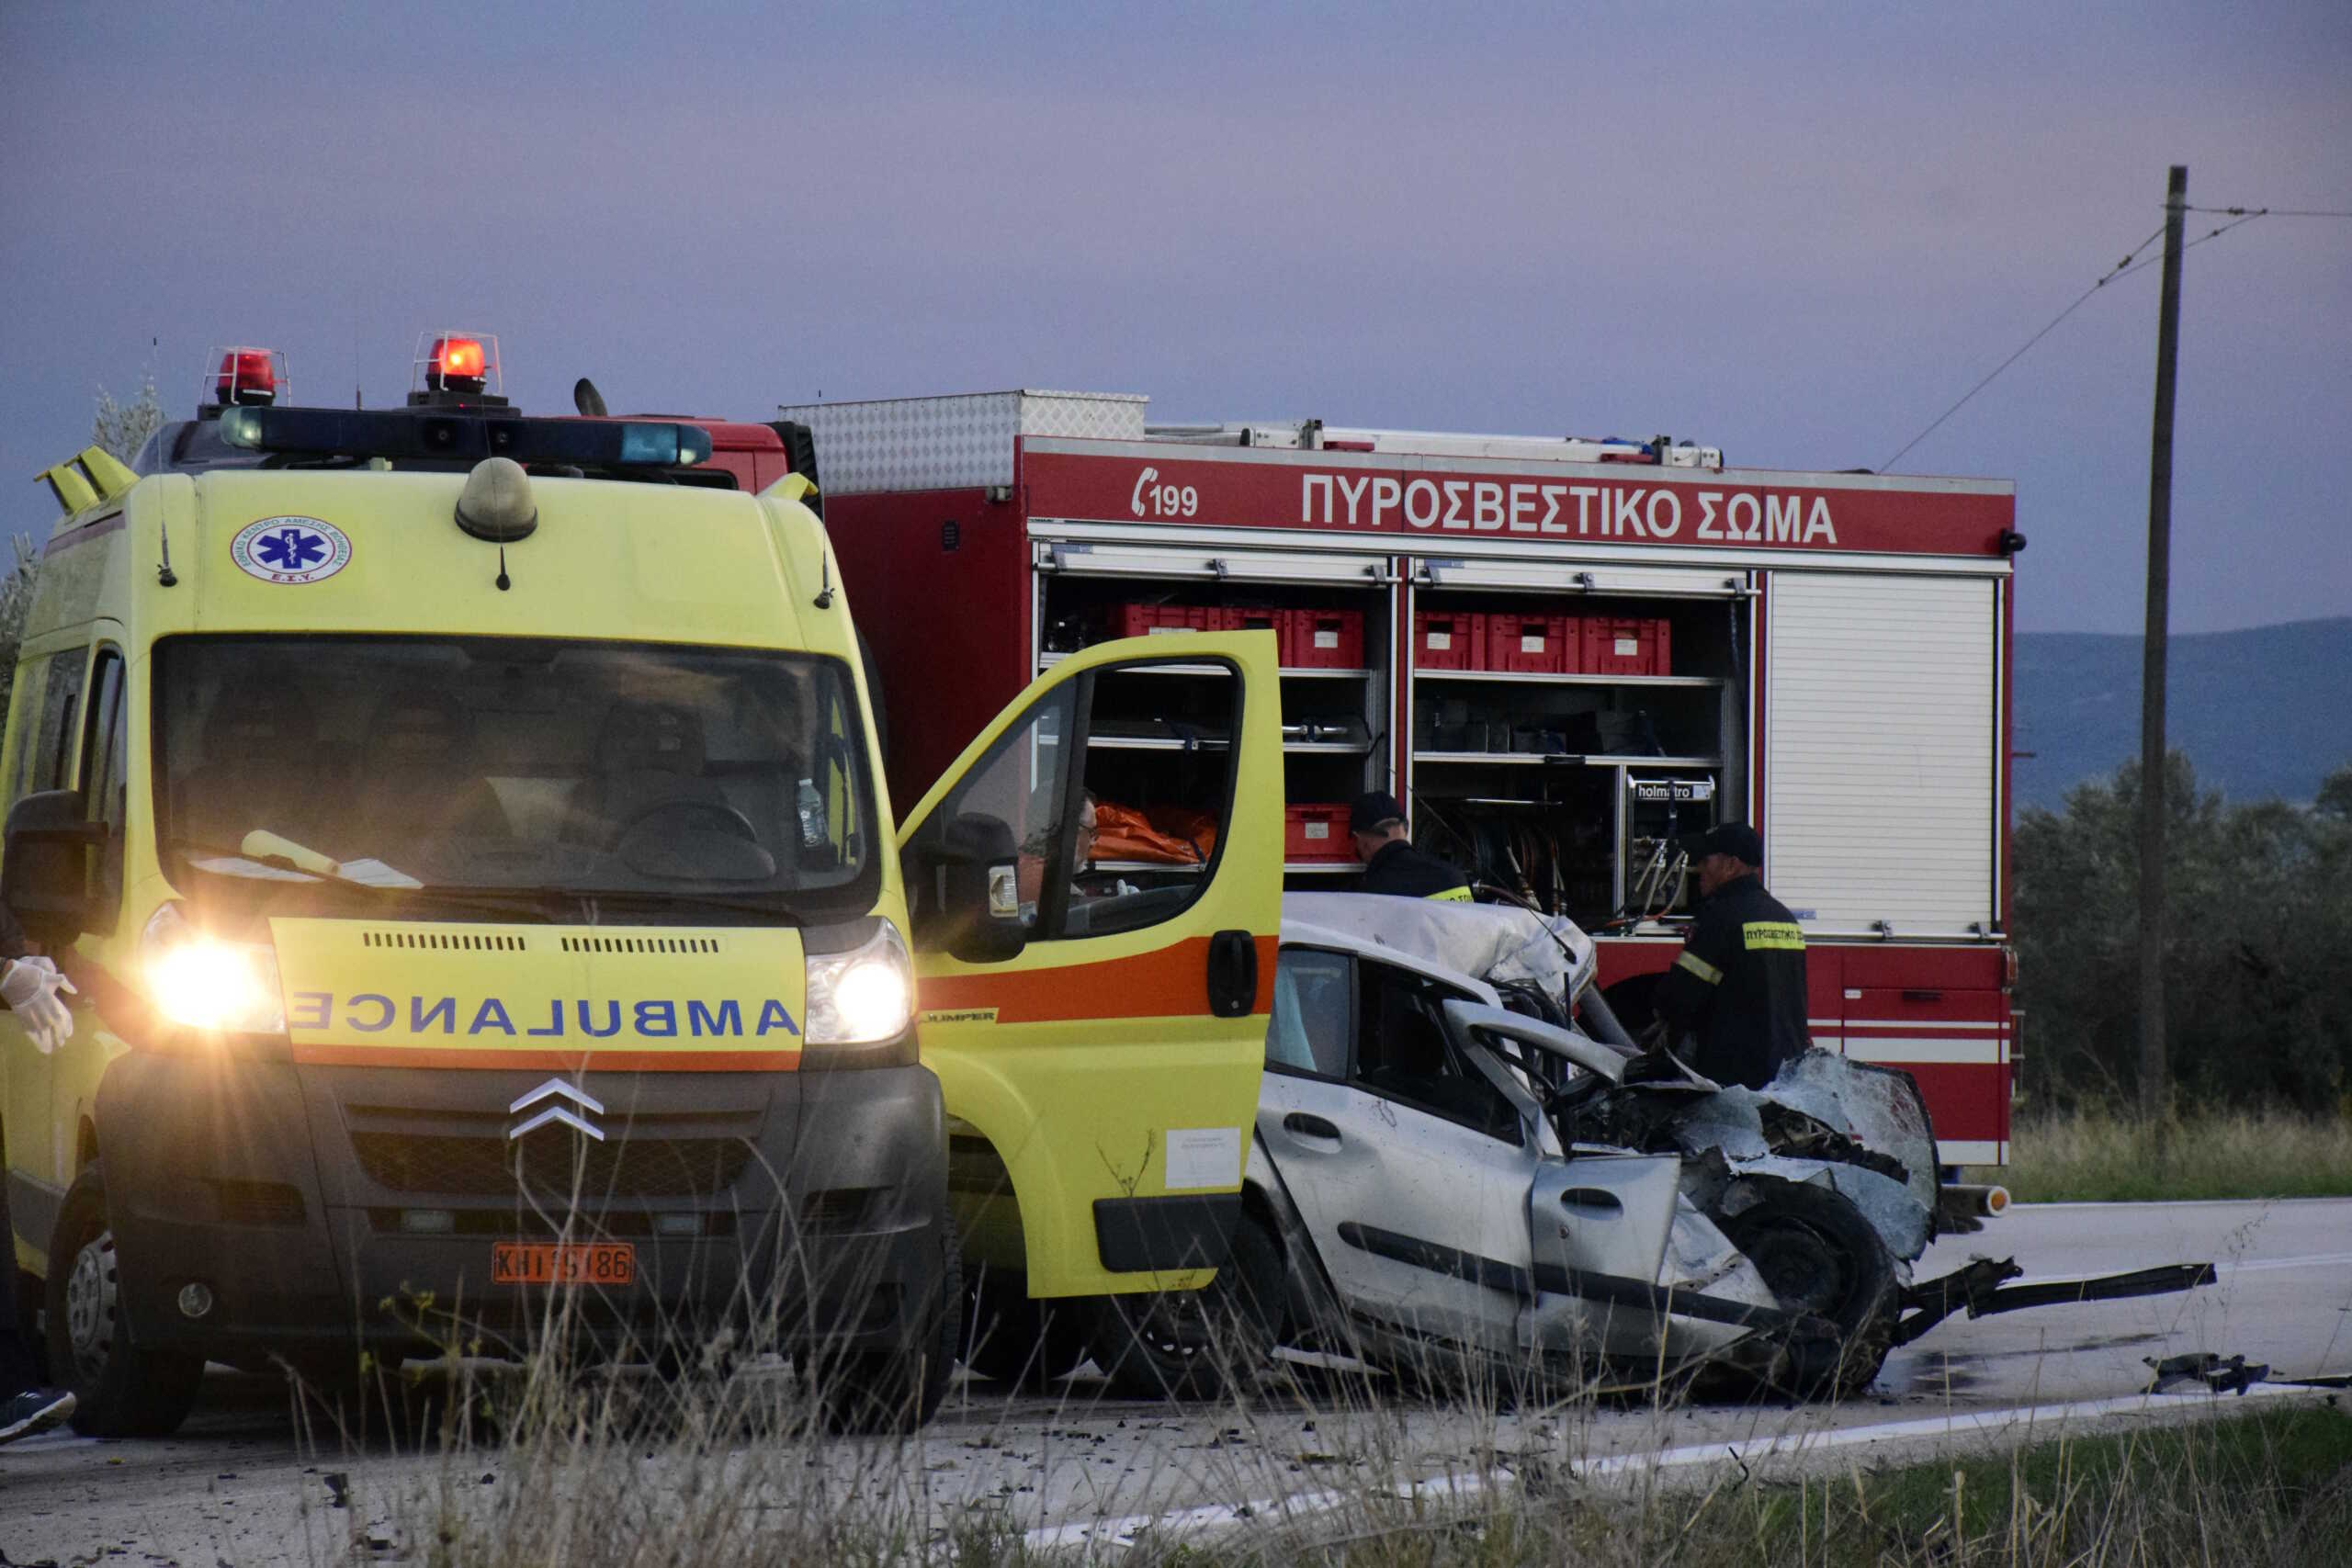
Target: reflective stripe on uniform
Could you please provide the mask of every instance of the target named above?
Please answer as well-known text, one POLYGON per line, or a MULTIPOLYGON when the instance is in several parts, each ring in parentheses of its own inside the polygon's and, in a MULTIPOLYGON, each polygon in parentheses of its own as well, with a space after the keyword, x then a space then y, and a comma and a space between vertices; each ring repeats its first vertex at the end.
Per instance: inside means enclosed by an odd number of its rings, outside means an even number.
POLYGON ((1429 900, 1469 903, 1474 901, 1473 892, 1467 886, 1460 886, 1424 896, 1429 900))
POLYGON ((1716 985, 1723 979, 1723 972, 1686 949, 1675 960, 1676 966, 1689 972, 1706 984, 1716 985))
POLYGON ((1805 945, 1800 926, 1793 923, 1781 921, 1751 921, 1744 924, 1742 928, 1745 948, 1749 951, 1763 950, 1785 950, 1803 951, 1805 945))

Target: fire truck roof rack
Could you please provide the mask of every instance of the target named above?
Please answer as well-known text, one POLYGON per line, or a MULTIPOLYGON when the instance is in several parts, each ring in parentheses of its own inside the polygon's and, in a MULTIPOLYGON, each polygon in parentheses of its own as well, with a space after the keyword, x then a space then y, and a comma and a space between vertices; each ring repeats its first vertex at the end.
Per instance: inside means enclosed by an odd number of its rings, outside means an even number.
POLYGON ((1491 459, 1644 464, 1720 470, 1724 464, 1721 450, 1659 435, 1645 441, 1618 438, 1526 436, 1329 426, 1320 420, 1147 424, 1147 438, 1195 445, 1295 450, 1318 450, 1491 459))

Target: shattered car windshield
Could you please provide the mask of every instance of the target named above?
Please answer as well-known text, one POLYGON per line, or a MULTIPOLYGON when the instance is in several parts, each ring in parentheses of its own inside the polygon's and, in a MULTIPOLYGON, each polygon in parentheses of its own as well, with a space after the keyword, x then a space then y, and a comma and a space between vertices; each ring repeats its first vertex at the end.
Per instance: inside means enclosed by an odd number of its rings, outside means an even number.
POLYGON ((791 902, 849 903, 874 859, 875 810, 849 671, 839 661, 796 652, 521 638, 181 637, 158 643, 156 806, 165 851, 201 872, 260 883, 514 890, 584 896, 817 895, 791 902))

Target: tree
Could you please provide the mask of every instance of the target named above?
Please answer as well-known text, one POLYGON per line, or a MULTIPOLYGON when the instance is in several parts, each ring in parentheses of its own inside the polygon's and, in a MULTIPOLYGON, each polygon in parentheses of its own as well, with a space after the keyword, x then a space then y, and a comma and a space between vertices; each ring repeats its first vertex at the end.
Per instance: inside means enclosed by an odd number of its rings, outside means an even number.
POLYGON ((2329 774, 2323 782, 2315 796, 2314 809, 2319 815, 2352 825, 2352 764, 2346 764, 2329 774))
POLYGON ((131 462, 151 435, 164 423, 164 415, 152 374, 143 378, 138 393, 129 405, 120 404, 101 386, 97 390, 91 441, 127 465, 131 462))
MULTIPOLYGON (((2333 774, 2311 810, 2271 800, 2232 807, 2216 792, 2199 793, 2188 761, 2177 752, 2168 759, 2166 886, 2173 911, 2165 954, 2167 1025, 2176 1089, 2186 1103, 2282 1104, 2314 1110, 2332 1107, 2352 1084, 2352 766, 2333 774)), ((2028 1091, 2051 1101, 2121 1098, 2136 1089, 2136 818, 2140 774, 2135 763, 2070 792, 2063 812, 2030 809, 2020 816, 2015 847, 2020 1000, 2028 1014, 2028 1091)))

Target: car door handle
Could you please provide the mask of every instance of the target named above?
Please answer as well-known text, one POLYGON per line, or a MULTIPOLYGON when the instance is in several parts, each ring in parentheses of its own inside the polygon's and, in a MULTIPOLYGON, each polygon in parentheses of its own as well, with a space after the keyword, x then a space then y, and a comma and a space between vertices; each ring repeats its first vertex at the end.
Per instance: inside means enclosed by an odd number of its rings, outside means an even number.
POLYGON ((1303 1112, 1291 1112, 1283 1117, 1283 1125, 1285 1130, 1295 1134, 1326 1141, 1335 1145, 1341 1142, 1340 1128, 1323 1117, 1303 1112))

